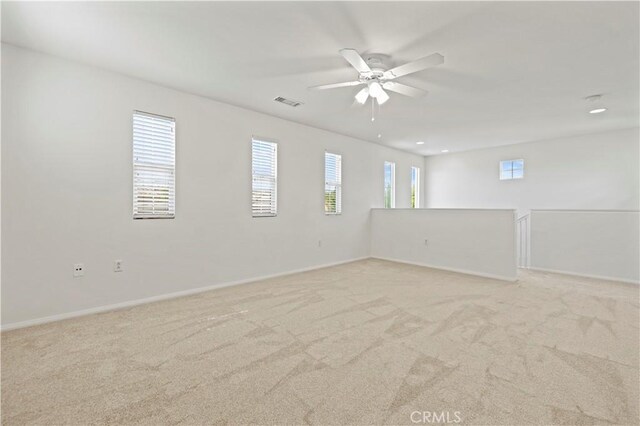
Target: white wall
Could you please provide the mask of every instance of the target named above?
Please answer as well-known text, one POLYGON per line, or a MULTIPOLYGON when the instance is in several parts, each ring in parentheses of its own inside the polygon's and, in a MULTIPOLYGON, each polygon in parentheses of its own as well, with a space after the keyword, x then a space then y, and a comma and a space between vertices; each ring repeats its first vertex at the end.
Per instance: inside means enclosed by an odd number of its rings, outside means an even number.
POLYGON ((438 208, 506 208, 524 211, 532 209, 585 209, 638 210, 640 201, 639 144, 639 129, 635 128, 625 130, 528 143, 435 156, 425 157, 425 207, 438 208), (522 180, 499 181, 499 160, 520 159, 525 160, 525 176, 522 180))
POLYGON ((373 209, 371 213, 371 255, 375 257, 502 279, 515 280, 517 271, 516 260, 515 219, 515 211, 511 210, 400 209, 373 209))
POLYGON ((370 247, 369 222, 370 208, 383 206, 383 160, 396 161, 397 207, 410 206, 410 166, 423 166, 422 157, 231 106, 106 71, 9 46, 2 45, 2 321, 4 325, 192 289, 368 256, 370 247), (134 109, 175 117, 177 141, 177 212, 175 220, 132 220, 131 120, 134 109), (279 140, 279 216, 253 219, 250 214, 250 141, 253 134, 279 140), (343 215, 323 215, 324 149, 343 154, 343 215), (72 278, 72 264, 85 263, 85 277, 72 278), (124 260, 123 273, 112 272, 114 259, 124 260))
POLYGON ((531 268, 639 283, 640 279, 640 250, 639 246, 640 224, 640 212, 604 211, 543 211, 533 210, 531 214, 531 268))

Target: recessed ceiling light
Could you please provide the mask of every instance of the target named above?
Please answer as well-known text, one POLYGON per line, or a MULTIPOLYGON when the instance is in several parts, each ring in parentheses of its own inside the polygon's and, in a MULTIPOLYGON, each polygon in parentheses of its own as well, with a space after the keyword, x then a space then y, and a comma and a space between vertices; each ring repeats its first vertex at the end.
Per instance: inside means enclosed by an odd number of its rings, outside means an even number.
POLYGON ((444 153, 448 153, 450 151, 447 149, 445 149, 440 152, 444 153))
POLYGON ((418 145, 422 145, 426 142, 422 141, 419 141, 415 143, 418 145))
POLYGON ((602 94, 595 94, 597 95, 592 95, 585 98, 585 100, 589 103, 588 110, 590 114, 598 114, 607 111, 607 108, 602 104, 601 100, 603 96, 602 94))
POLYGON ((380 138, 383 136, 380 134, 378 134, 377 137, 380 138))

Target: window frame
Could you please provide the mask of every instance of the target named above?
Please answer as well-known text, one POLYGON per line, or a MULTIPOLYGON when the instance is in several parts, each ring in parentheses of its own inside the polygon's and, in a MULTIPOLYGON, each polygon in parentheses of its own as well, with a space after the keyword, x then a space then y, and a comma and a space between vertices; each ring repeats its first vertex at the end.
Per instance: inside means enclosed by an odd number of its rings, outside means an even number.
POLYGON ((499 161, 499 180, 503 181, 510 180, 518 180, 524 178, 524 159, 521 158, 519 159, 503 160, 499 161), (503 176, 503 163, 510 163, 510 169, 505 170, 508 174, 503 176), (521 175, 516 177, 513 172, 517 170, 522 171, 521 175), (520 162, 522 166, 521 168, 515 168, 513 164, 520 162))
POLYGON ((384 161, 383 176, 383 204, 384 208, 395 208, 396 204, 396 182, 395 173, 396 163, 389 161, 384 161), (391 167, 390 172, 390 195, 389 206, 387 206, 387 198, 386 169, 388 164, 391 167))
POLYGON ((132 132, 132 212, 132 219, 137 220, 162 219, 175 219, 176 213, 176 166, 177 162, 176 157, 176 146, 177 142, 176 129, 176 119, 172 117, 133 109, 131 126, 132 132), (140 161, 136 161, 136 149, 135 126, 137 115, 142 116, 169 121, 171 125, 173 137, 173 163, 170 167, 158 164, 151 166, 170 171, 172 177, 169 192, 169 199, 168 204, 169 214, 160 214, 138 213, 137 203, 136 174, 141 167, 144 167, 140 161))
POLYGON ((325 150, 324 155, 324 190, 323 194, 324 202, 324 209, 325 215, 332 216, 341 215, 342 213, 342 154, 339 154, 325 150), (337 158, 337 173, 338 181, 334 182, 329 182, 327 179, 327 156, 333 156, 337 158), (335 211, 327 211, 327 205, 326 201, 327 191, 327 186, 335 186, 336 190, 335 211))
POLYGON ((251 186, 250 190, 251 194, 250 210, 252 218, 259 218, 278 217, 278 160, 279 144, 277 140, 254 135, 251 137, 250 148, 251 186), (254 190, 254 171, 253 166, 254 148, 254 142, 270 144, 274 146, 274 164, 273 168, 274 170, 273 177, 274 183, 273 187, 274 193, 273 200, 273 207, 272 211, 268 213, 258 214, 254 213, 254 200, 253 196, 254 190))

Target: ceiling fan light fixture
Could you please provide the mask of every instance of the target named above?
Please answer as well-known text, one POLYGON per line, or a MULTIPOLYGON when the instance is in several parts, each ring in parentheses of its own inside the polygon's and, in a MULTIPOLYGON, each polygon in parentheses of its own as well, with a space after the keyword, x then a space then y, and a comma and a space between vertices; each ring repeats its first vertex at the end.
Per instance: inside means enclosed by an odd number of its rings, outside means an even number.
POLYGON ((369 96, 369 89, 370 88, 366 87, 362 89, 361 89, 355 96, 356 101, 360 104, 364 104, 367 100, 369 96))
POLYGON ((369 93, 372 97, 377 98, 384 92, 381 85, 376 81, 369 83, 369 93))
POLYGON ((378 104, 381 105, 388 101, 390 97, 389 96, 384 90, 381 90, 380 94, 376 97, 378 104))

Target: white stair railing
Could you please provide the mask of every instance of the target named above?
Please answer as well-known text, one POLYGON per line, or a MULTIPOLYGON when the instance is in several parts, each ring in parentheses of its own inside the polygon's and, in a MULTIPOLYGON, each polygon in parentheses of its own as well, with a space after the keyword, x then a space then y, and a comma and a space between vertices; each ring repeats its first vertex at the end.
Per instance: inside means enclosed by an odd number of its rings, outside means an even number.
POLYGON ((517 266, 520 268, 530 268, 530 214, 527 214, 517 219, 516 224, 517 246, 517 266))

